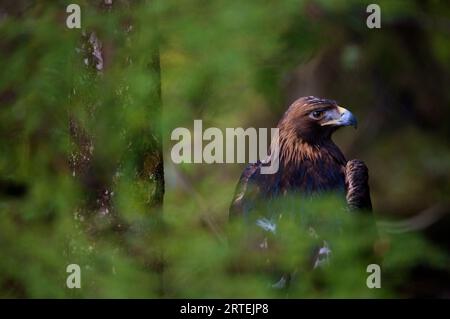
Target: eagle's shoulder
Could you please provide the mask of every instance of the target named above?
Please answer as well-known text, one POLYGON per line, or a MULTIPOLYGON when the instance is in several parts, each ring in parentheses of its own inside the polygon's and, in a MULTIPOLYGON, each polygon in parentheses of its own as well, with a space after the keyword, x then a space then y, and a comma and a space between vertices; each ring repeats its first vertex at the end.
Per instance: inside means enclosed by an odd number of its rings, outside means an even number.
POLYGON ((369 185, 369 173, 368 168, 364 162, 358 159, 354 159, 347 162, 345 168, 345 174, 346 196, 347 202, 350 208, 353 209, 365 210, 370 211, 372 208, 369 185))
POLYGON ((248 164, 242 173, 238 183, 236 187, 235 193, 230 209, 230 218, 244 215, 250 208, 253 202, 256 198, 259 192, 259 188, 256 184, 257 178, 260 174, 261 162, 257 161, 259 162, 248 164))

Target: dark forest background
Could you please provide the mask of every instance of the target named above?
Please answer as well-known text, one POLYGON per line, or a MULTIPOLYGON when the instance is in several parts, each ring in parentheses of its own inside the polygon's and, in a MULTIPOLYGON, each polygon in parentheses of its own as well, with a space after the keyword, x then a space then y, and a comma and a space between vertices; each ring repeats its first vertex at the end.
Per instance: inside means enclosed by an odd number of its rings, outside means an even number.
MULTIPOLYGON (((450 168, 450 4, 445 1, 376 1, 381 8, 381 29, 368 29, 366 7, 371 1, 286 0, 282 1, 167 1, 151 0, 76 1, 81 7, 82 29, 67 29, 65 7, 74 1, 14 1, 0 1, 0 297, 371 297, 450 296, 449 254, 450 168), (381 235, 374 248, 383 260, 383 289, 366 288, 363 250, 365 221, 347 221, 350 225, 337 244, 346 247, 334 266, 317 274, 304 274, 301 283, 284 292, 270 288, 263 260, 229 238, 228 210, 243 164, 172 164, 170 134, 175 127, 192 128, 194 119, 202 119, 204 127, 274 127, 292 100, 310 94, 335 100, 352 111, 359 120, 358 130, 345 129, 336 133, 335 140, 347 157, 363 159, 369 168, 372 200, 381 235), (82 289, 66 288, 66 265, 76 263, 82 268, 82 289), (391 223, 395 220, 409 221, 405 224, 391 223)), ((305 239, 291 229, 282 240, 299 251, 305 250, 305 239)), ((313 212, 334 210, 333 199, 324 198, 308 208, 313 212)), ((283 248, 277 254, 281 268, 292 267, 292 250, 283 248)))

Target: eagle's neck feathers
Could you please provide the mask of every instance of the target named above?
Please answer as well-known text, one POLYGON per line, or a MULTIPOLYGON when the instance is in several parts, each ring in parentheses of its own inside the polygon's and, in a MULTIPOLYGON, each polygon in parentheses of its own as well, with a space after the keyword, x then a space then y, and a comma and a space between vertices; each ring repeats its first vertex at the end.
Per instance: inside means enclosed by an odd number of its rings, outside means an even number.
POLYGON ((299 167, 306 162, 314 164, 315 163, 319 163, 325 161, 334 162, 339 165, 345 165, 346 160, 343 154, 330 138, 313 142, 307 142, 300 138, 294 131, 290 130, 288 131, 280 131, 279 142, 279 158, 281 167, 299 167))
MULTIPOLYGON (((280 130, 278 143, 279 151, 279 169, 277 173, 272 175, 265 175, 261 178, 268 181, 261 184, 267 186, 263 188, 265 193, 270 196, 276 196, 294 191, 298 191, 306 193, 310 193, 333 190, 343 189, 345 182, 344 172, 346 160, 343 154, 330 138, 319 140, 313 143, 304 141, 293 130, 286 131, 280 130)), ((277 144, 272 143, 272 147, 277 144)), ((271 152, 271 157, 275 154, 271 152)))

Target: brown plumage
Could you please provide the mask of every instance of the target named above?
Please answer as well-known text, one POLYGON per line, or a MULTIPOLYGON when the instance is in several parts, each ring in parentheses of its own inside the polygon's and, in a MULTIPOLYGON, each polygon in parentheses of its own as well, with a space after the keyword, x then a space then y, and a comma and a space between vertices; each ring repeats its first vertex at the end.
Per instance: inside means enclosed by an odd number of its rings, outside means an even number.
MULTIPOLYGON (((364 163, 358 160, 347 161, 340 150, 331 139, 332 134, 341 126, 356 126, 356 120, 352 113, 341 107, 333 100, 323 99, 310 96, 298 99, 289 107, 278 124, 279 132, 279 155, 280 165, 277 173, 264 175, 260 173, 261 162, 248 165, 241 175, 230 210, 230 217, 246 216, 259 201, 276 198, 291 194, 311 195, 326 192, 339 192, 346 196, 349 208, 371 210, 371 205, 368 181, 368 170, 364 163)), ((274 152, 270 152, 273 157, 274 152)))
POLYGON ((346 200, 349 208, 368 211, 372 211, 372 207, 368 182, 368 170, 366 166, 362 161, 354 159, 355 160, 348 161, 346 165, 345 175, 346 187, 346 200))

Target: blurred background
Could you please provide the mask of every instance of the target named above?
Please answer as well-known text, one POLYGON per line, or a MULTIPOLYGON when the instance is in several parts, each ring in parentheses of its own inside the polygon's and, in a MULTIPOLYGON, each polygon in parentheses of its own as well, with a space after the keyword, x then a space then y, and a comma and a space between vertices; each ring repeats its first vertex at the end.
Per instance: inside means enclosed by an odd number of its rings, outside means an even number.
MULTIPOLYGON (((164 297, 411 297, 416 296, 449 297, 450 171, 450 5, 445 1, 376 1, 381 9, 381 29, 369 29, 366 24, 368 1, 322 1, 318 0, 246 1, 79 0, 82 29, 66 28, 66 6, 75 1, 33 1, 0 1, 0 252, 0 297, 12 298, 117 297, 159 298, 164 297), (321 271, 319 283, 316 275, 307 274, 289 291, 276 291, 268 285, 268 274, 260 268, 261 259, 229 241, 228 208, 244 164, 174 164, 170 157, 172 130, 180 126, 192 129, 194 119, 203 119, 203 127, 274 128, 283 113, 296 98, 309 95, 333 99, 353 112, 359 120, 358 130, 343 129, 335 134, 335 141, 348 159, 359 158, 369 166, 372 201, 381 234, 375 248, 383 260, 382 289, 368 289, 365 284, 366 270, 355 265, 365 261, 354 238, 364 237, 364 229, 356 222, 342 238, 345 254, 335 259, 338 266, 321 271), (82 270, 82 289, 66 288, 67 264, 79 264, 82 270)), ((333 207, 332 199, 324 199, 310 209, 322 211, 333 207)), ((290 251, 282 251, 279 263, 291 264, 290 251)), ((293 231, 290 242, 298 235, 293 231)))

